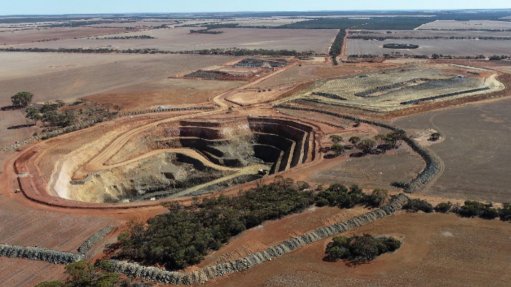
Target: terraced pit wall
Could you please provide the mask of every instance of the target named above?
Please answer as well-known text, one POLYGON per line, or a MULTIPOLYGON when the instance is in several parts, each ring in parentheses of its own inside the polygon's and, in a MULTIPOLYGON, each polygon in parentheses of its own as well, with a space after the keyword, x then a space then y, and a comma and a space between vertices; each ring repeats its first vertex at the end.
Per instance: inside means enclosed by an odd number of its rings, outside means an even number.
POLYGON ((113 260, 109 260, 112 271, 135 277, 167 284, 183 284, 188 285, 204 283, 213 279, 237 272, 241 272, 263 263, 291 252, 301 247, 333 236, 339 233, 345 232, 373 222, 377 220, 393 214, 404 206, 410 200, 406 195, 400 194, 392 199, 390 203, 380 208, 371 211, 362 215, 354 217, 346 221, 333 224, 325 227, 321 227, 302 235, 291 238, 276 245, 270 247, 265 250, 251 254, 241 259, 235 260, 206 267, 190 273, 168 271, 155 267, 149 267, 124 261, 113 260))
MULTIPOLYGON (((438 156, 428 149, 421 146, 412 139, 406 136, 402 140, 411 147, 425 162, 426 166, 408 185, 405 191, 410 193, 419 191, 428 185, 442 170, 442 165, 438 156)), ((385 123, 372 120, 364 119, 349 115, 345 115, 327 111, 286 105, 285 104, 276 106, 278 108, 303 111, 320 113, 336 117, 347 120, 364 123, 384 128, 393 131, 405 131, 403 130, 385 123)))

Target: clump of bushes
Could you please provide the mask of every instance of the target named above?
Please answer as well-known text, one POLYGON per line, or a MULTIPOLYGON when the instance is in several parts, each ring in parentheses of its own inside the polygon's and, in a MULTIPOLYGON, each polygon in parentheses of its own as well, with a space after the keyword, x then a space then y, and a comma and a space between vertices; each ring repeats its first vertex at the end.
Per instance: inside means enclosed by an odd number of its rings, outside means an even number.
POLYGON ((333 241, 327 245, 325 253, 325 259, 330 261, 345 260, 349 261, 350 263, 357 264, 368 262, 375 259, 378 256, 384 253, 392 252, 400 248, 401 242, 398 240, 391 237, 374 237, 368 234, 361 235, 363 236, 344 237, 342 236, 333 238, 333 241))
POLYGON ((447 212, 451 211, 451 210, 453 206, 451 202, 442 202, 444 203, 439 203, 439 204, 435 206, 434 211, 435 209, 435 212, 443 213, 447 213, 447 212))
POLYGON ((407 204, 405 204, 402 208, 411 212, 415 212, 422 211, 426 213, 430 213, 434 210, 432 205, 426 201, 425 200, 417 199, 410 199, 407 204))
POLYGON ((129 231, 119 236, 119 241, 116 246, 112 246, 112 250, 119 249, 116 257, 131 260, 151 265, 162 265, 171 270, 180 269, 200 262, 210 250, 217 250, 233 236, 238 234, 246 229, 256 226, 267 220, 280 218, 286 215, 299 212, 312 205, 314 201, 314 197, 307 185, 297 184, 289 180, 279 180, 271 184, 260 186, 244 193, 237 197, 231 198, 221 196, 214 199, 206 199, 189 207, 169 206, 169 212, 151 219, 145 224, 133 224, 129 231))
POLYGON ((351 208, 358 204, 365 203, 366 195, 362 191, 357 185, 353 185, 349 188, 341 184, 333 184, 328 188, 318 193, 315 198, 315 202, 317 206, 336 206, 342 208, 351 208))
POLYGON ((357 205, 363 205, 373 207, 378 207, 384 204, 388 200, 389 196, 387 190, 375 189, 370 195, 366 195, 359 186, 353 185, 349 188, 341 184, 334 184, 326 189, 319 192, 315 197, 315 202, 317 206, 336 206, 340 208, 352 208, 357 205))
POLYGON ((475 201, 465 201, 464 205, 457 209, 456 212, 459 215, 463 217, 479 217, 485 219, 494 219, 499 216, 499 212, 493 207, 491 203, 487 204, 475 201))

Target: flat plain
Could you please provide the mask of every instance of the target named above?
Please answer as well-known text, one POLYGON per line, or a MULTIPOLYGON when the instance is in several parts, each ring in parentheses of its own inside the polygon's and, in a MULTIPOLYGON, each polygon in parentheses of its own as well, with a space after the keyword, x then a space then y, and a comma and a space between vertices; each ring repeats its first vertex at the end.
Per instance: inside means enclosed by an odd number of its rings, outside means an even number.
POLYGON ((502 202, 509 202, 511 195, 509 189, 511 182, 511 167, 509 163, 511 159, 511 154, 508 150, 511 132, 511 116, 509 112, 511 105, 511 100, 506 99, 498 101, 471 105, 424 113, 395 120, 397 125, 410 131, 410 132, 432 128, 445 135, 445 140, 431 147, 442 159, 445 165, 445 171, 438 180, 427 192, 434 195, 502 202))
POLYGON ((234 48, 247 49, 268 49, 277 50, 281 49, 303 51, 314 51, 318 53, 327 53, 330 46, 338 31, 334 29, 319 29, 315 30, 301 29, 271 29, 241 28, 219 29, 224 33, 218 34, 190 34, 190 30, 202 28, 172 28, 168 29, 159 29, 123 34, 122 36, 148 35, 155 39, 100 40, 93 38, 70 39, 55 41, 17 45, 13 47, 22 48, 36 47, 41 48, 70 48, 107 48, 124 50, 131 49, 157 49, 165 51, 184 51, 219 48, 224 49, 234 48))

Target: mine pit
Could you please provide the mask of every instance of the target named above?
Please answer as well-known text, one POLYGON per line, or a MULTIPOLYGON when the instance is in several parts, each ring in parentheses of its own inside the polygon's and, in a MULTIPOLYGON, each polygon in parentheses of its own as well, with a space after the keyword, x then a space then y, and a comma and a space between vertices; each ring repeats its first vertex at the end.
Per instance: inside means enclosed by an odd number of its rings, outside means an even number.
POLYGON ((308 124, 283 118, 251 117, 211 120, 184 120, 167 125, 162 125, 152 130, 133 137, 100 166, 93 170, 88 167, 92 164, 68 166, 65 174, 63 169, 55 169, 52 176, 61 179, 48 188, 57 188, 62 191, 52 193, 70 200, 92 203, 123 203, 201 195, 277 173, 284 172, 299 165, 316 160, 315 127, 308 124))

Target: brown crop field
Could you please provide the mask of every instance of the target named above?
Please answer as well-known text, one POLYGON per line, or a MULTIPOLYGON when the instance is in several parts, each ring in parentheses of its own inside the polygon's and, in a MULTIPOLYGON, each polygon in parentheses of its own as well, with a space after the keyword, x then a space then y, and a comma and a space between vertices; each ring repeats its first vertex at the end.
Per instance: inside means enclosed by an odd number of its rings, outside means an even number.
POLYGON ((496 31, 507 30, 511 30, 511 22, 507 21, 478 20, 461 21, 451 20, 437 20, 420 26, 416 30, 492 30, 496 31))
POLYGON ((510 201, 510 195, 509 186, 511 186, 511 168, 509 164, 511 160, 511 154, 508 150, 511 132, 511 116, 509 112, 511 105, 511 100, 505 99, 498 101, 475 105, 470 105, 406 117, 396 121, 397 125, 413 132, 431 128, 437 130, 446 137, 444 141, 430 147, 443 159, 445 166, 445 170, 443 174, 438 180, 427 192, 439 196, 448 196, 458 198, 466 198, 504 202, 510 201))
POLYGON ((410 56, 422 55, 430 57, 434 54, 438 54, 459 57, 474 57, 480 55, 484 55, 488 57, 494 55, 511 55, 511 40, 470 40, 466 39, 462 40, 434 39, 430 40, 416 39, 389 39, 382 41, 372 40, 350 39, 347 45, 348 49, 346 54, 351 55, 375 55, 382 56, 386 54, 391 55, 397 53, 404 55, 412 55, 410 56), (405 44, 414 44, 420 47, 416 49, 385 49, 382 45, 390 43, 405 44))
POLYGON ((14 47, 23 48, 31 47, 46 48, 108 48, 125 50, 128 49, 141 49, 152 48, 167 51, 181 51, 207 49, 221 48, 266 49, 278 50, 283 49, 289 50, 306 51, 312 50, 318 53, 327 53, 330 46, 337 33, 335 29, 312 30, 300 29, 222 29, 223 34, 190 34, 189 31, 195 28, 176 28, 172 29, 161 29, 144 31, 140 32, 123 34, 125 36, 146 35, 154 37, 156 39, 103 40, 89 39, 85 38, 17 45, 14 47))

